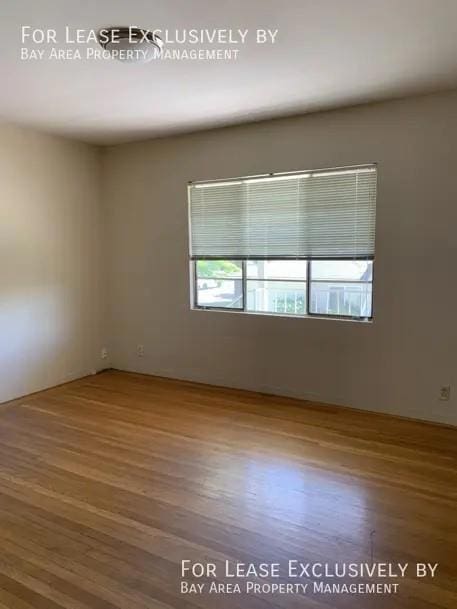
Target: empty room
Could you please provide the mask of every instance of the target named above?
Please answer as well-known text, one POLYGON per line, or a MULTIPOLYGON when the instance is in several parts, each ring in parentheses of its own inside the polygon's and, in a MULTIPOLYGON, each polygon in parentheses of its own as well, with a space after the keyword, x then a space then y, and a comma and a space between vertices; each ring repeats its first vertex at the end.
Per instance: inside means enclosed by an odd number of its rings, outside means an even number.
POLYGON ((455 609, 457 605, 457 161, 457 0, 244 0, 141 0, 121 1, 3 0, 0 6, 0 553, 0 609, 455 609))

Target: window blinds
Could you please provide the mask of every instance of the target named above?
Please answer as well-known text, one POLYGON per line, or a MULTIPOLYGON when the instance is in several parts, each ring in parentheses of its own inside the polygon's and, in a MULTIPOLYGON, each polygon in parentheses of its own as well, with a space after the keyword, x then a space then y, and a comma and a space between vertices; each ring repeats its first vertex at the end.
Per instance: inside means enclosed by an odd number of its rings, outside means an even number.
POLYGON ((217 258, 221 259, 254 258, 367 258, 374 257, 376 192, 376 166, 369 166, 307 172, 223 181, 193 183, 189 187, 190 219, 190 253, 193 258, 217 258))

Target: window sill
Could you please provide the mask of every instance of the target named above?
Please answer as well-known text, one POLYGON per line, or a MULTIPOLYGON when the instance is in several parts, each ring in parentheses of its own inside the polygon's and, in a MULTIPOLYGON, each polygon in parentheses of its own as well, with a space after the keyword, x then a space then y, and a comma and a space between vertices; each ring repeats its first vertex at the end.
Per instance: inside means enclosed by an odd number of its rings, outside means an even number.
POLYGON ((351 322, 365 324, 372 324, 374 320, 373 318, 364 318, 344 316, 339 316, 310 314, 302 315, 296 314, 276 313, 253 311, 248 311, 233 309, 222 307, 190 307, 191 311, 209 312, 216 313, 228 313, 238 315, 243 315, 265 317, 277 318, 296 319, 307 320, 311 319, 316 320, 334 321, 343 322, 351 322))

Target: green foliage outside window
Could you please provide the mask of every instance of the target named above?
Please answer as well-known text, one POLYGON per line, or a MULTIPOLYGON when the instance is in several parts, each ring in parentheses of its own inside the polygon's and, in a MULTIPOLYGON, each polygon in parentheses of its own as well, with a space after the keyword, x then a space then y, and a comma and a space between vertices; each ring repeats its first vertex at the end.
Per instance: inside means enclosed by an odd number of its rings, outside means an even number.
POLYGON ((301 294, 295 294, 291 293, 277 292, 275 299, 275 312, 279 313, 298 314, 305 314, 305 297, 301 294))
POLYGON ((239 277, 241 276, 241 265, 227 260, 197 260, 197 276, 206 278, 239 277))

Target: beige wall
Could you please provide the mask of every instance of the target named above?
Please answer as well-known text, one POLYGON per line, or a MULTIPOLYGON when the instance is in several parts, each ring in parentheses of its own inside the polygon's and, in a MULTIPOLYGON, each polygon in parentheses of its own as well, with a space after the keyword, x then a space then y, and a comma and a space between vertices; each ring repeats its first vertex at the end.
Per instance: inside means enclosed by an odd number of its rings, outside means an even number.
POLYGON ((100 172, 99 151, 92 147, 38 134, 32 131, 4 125, 0 130, 0 402, 85 375, 101 367, 100 348, 103 343, 102 304, 103 295, 101 261, 100 172))
POLYGON ((303 397, 457 424, 457 284, 455 271, 457 235, 457 93, 387 103, 115 147, 104 154, 104 192, 110 243, 109 255, 111 326, 113 365, 118 368, 303 397), (189 289, 186 185, 188 180, 367 163, 379 163, 376 264, 375 269, 375 321, 371 324, 329 320, 278 318, 243 314, 193 311, 189 307, 189 289), (437 400, 440 385, 453 384, 452 400, 446 404, 437 400), (145 358, 136 357, 136 344, 145 344, 145 358))

